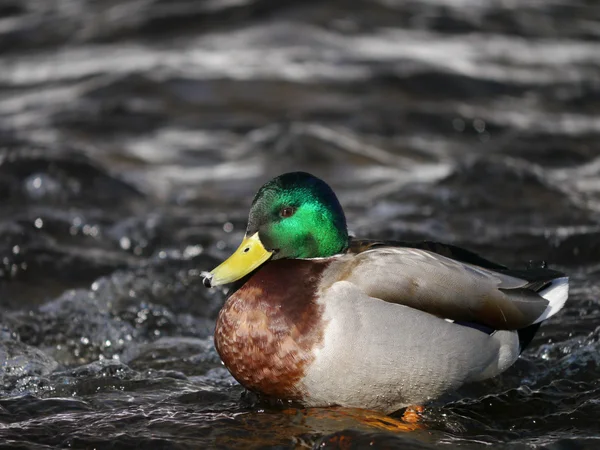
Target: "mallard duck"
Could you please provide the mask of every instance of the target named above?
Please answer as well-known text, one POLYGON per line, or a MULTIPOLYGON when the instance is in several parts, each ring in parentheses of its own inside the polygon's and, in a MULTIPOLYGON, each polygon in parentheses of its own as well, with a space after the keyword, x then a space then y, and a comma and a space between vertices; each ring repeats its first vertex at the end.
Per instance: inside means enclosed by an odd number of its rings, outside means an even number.
POLYGON ((541 266, 523 270, 510 270, 459 247, 428 241, 416 243, 364 240, 349 237, 344 212, 333 190, 323 181, 308 173, 295 172, 281 175, 263 185, 252 202, 245 236, 240 246, 228 259, 205 276, 204 285, 211 287, 234 283, 218 316, 214 337, 217 351, 228 370, 244 387, 267 397, 296 401, 308 407, 336 406, 361 408, 390 413, 411 405, 421 405, 465 384, 494 377, 510 367, 544 321, 562 309, 568 295, 568 278, 562 273, 541 266))

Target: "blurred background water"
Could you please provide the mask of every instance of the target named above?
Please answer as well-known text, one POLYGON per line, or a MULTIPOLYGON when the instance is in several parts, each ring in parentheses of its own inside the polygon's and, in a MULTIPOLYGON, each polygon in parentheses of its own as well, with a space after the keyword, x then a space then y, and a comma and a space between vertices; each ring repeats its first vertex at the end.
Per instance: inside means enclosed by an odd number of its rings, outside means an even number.
POLYGON ((380 448, 493 447, 498 448, 594 449, 600 447, 600 146, 600 6, 593 0, 328 0, 0 0, 0 448, 8 448, 330 448, 363 448, 370 443, 380 448), (571 275, 571 297, 564 311, 547 322, 517 364, 495 380, 466 388, 435 403, 425 414, 426 431, 391 435, 350 420, 325 420, 284 406, 265 406, 243 391, 222 366, 212 343, 214 320, 225 295, 203 287, 198 272, 211 268, 240 243, 250 202, 256 189, 269 178, 290 170, 307 170, 329 182, 339 195, 353 232, 362 237, 439 240, 467 247, 502 263, 522 267, 528 260, 544 260, 571 275))

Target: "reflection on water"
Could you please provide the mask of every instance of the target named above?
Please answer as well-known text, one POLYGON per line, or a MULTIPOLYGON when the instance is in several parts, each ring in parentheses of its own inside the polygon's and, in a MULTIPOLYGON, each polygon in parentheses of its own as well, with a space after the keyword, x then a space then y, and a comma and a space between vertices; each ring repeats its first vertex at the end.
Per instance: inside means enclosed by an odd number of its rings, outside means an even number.
POLYGON ((599 136, 600 10, 586 1, 420 1, 296 2, 290 0, 57 2, 7 1, 0 5, 0 438, 7 447, 127 448, 270 447, 362 448, 371 444, 386 448, 428 448, 450 443, 473 449, 489 443, 560 448, 595 448, 597 441, 600 311, 600 169, 599 136), (353 232, 364 237, 443 240, 464 246, 507 264, 521 265, 530 260, 546 260, 571 275, 571 298, 563 312, 547 322, 519 362, 502 376, 449 395, 426 410, 423 430, 392 433, 349 413, 298 410, 289 405, 265 405, 244 391, 221 365, 212 343, 212 328, 225 293, 204 288, 198 273, 217 264, 241 240, 250 199, 263 181, 290 170, 306 170, 327 180, 339 194, 353 232))

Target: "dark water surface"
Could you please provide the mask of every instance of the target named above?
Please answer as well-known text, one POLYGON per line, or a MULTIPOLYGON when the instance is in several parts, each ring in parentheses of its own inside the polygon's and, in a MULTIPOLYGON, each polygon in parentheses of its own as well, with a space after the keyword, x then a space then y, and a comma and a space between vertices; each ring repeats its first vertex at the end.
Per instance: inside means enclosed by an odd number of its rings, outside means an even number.
POLYGON ((0 17, 0 447, 26 449, 71 448, 337 448, 363 448, 371 443, 380 448, 482 447, 493 443, 495 448, 600 449, 600 8, 594 0, 488 0, 357 1, 231 0, 182 1, 1 0, 0 17), (501 377, 467 388, 435 403, 424 415, 427 430, 395 434, 368 427, 351 418, 332 419, 260 403, 241 388, 221 365, 212 342, 212 328, 224 294, 203 288, 198 272, 211 268, 240 242, 252 194, 267 179, 289 170, 307 170, 327 180, 339 194, 353 232, 364 237, 441 240, 468 247, 502 263, 522 266, 529 260, 543 260, 571 274, 571 296, 564 311, 547 322, 521 359, 501 377))

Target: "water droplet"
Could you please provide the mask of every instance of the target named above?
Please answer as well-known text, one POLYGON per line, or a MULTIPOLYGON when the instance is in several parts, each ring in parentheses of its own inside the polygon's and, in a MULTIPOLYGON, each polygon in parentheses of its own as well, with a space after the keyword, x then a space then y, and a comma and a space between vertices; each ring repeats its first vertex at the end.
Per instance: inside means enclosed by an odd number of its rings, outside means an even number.
POLYGON ((485 131, 479 135, 479 140, 482 142, 488 142, 491 138, 491 136, 489 132, 485 131))
POLYGON ((191 246, 187 246, 184 251, 183 254, 184 258, 188 259, 198 255, 202 253, 203 249, 204 248, 200 245, 195 245, 191 246))
POLYGON ((473 128, 479 133, 483 133, 481 132, 485 131, 486 125, 485 121, 482 119, 478 118, 473 120, 473 128))
POLYGON ((94 225, 94 226, 87 224, 83 226, 82 230, 84 234, 90 236, 94 237, 98 236, 99 232, 99 228, 98 227, 94 225))
POLYGON ((459 132, 463 132, 465 128, 465 122, 463 119, 459 118, 455 118, 454 120, 453 118, 452 124, 454 129, 459 132))
POLYGON ((124 236, 120 238, 119 243, 120 247, 124 250, 129 250, 131 247, 131 240, 126 236, 124 236))

